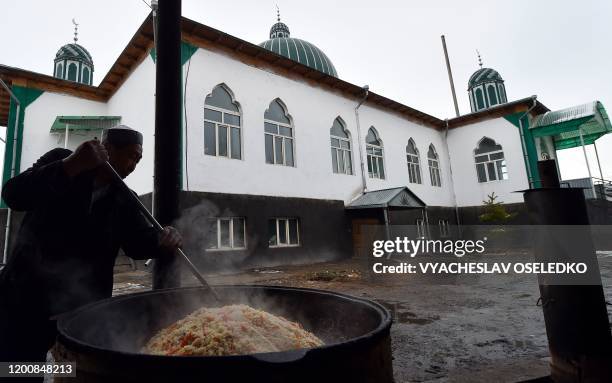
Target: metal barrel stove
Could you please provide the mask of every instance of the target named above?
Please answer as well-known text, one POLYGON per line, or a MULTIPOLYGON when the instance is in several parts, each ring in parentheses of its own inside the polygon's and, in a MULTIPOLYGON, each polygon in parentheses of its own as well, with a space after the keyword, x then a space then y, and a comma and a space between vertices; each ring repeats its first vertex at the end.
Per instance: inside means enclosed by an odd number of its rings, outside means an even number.
POLYGON ((244 303, 300 323, 307 330, 312 332, 325 342, 323 347, 282 352, 229 356, 161 356, 142 353, 141 348, 156 332, 201 307, 213 307, 219 305, 206 289, 200 287, 159 290, 111 298, 94 303, 60 317, 58 321, 58 339, 55 356, 60 360, 76 362, 77 378, 67 378, 71 382, 107 382, 134 381, 157 382, 341 382, 393 382, 392 362, 390 340, 391 315, 385 308, 372 301, 326 291, 296 288, 261 286, 220 286, 215 289, 225 304, 244 303))
POLYGON ((572 383, 576 382, 601 383, 612 381, 612 340, 598 263, 589 225, 589 221, 583 189, 560 188, 555 160, 540 161, 538 165, 543 188, 529 190, 523 193, 531 224, 545 228, 537 230, 534 252, 536 262, 561 262, 569 260, 578 260, 588 265, 590 277, 586 278, 587 283, 579 283, 579 277, 572 277, 577 282, 564 284, 554 283, 543 283, 544 278, 540 277, 539 286, 551 358, 551 378, 556 383, 572 383))

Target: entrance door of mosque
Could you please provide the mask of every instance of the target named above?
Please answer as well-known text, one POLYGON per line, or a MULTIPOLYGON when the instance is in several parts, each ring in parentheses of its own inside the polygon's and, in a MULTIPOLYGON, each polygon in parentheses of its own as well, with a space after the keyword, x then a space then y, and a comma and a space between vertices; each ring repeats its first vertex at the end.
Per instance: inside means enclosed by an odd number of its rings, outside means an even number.
POLYGON ((364 258, 368 255, 364 253, 363 244, 363 227, 370 225, 380 225, 379 219, 374 218, 361 218, 357 219, 352 219, 352 231, 354 254, 353 254, 355 258, 364 258))

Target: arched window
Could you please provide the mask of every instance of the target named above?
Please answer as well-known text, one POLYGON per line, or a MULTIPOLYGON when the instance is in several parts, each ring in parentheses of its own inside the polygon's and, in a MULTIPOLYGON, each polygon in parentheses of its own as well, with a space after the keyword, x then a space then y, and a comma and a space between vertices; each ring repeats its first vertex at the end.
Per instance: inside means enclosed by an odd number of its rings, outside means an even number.
POLYGON ((507 169, 502 146, 498 144, 492 139, 484 136, 479 142, 478 146, 474 151, 475 161, 478 180, 479 183, 508 179, 507 169))
POLYGON ((68 67, 68 74, 67 79, 71 81, 76 81, 77 77, 77 67, 75 63, 70 63, 68 67))
POLYGON ((212 92, 205 98, 204 119, 204 153, 208 155, 240 159, 242 158, 241 135, 241 117, 239 105, 233 98, 230 90, 222 84, 215 87, 212 92))
POLYGON ((422 184, 421 173, 419 153, 414 141, 411 137, 406 147, 407 165, 408 166, 409 182, 411 183, 422 184))
POLYGON ((350 134, 346 129, 342 119, 338 116, 334 121, 330 130, 331 142, 332 168, 334 173, 336 173, 352 175, 352 160, 350 138, 350 134))
POLYGON ((84 67, 83 69, 82 78, 82 82, 85 84, 90 84, 90 73, 88 67, 84 67))
POLYGON ((434 146, 430 144, 428 152, 428 162, 430 177, 431 185, 435 187, 441 187, 441 180, 439 162, 439 158, 434 146))
POLYGON ((288 166, 294 166, 294 136, 291 122, 291 118, 286 108, 280 99, 273 100, 269 107, 265 112, 264 117, 265 145, 266 163, 283 165, 288 166))
POLYGON ((489 102, 491 106, 498 104, 498 101, 496 93, 495 86, 491 85, 490 84, 487 88, 489 98, 489 102))
POLYGON ((380 140, 379 136, 374 127, 371 127, 368 131, 366 138, 366 149, 367 155, 368 171, 370 178, 374 178, 385 179, 384 165, 383 146, 382 140, 380 140))
POLYGON ((63 78, 63 65, 60 63, 58 63, 56 68, 55 77, 59 78, 63 78))
POLYGON ((476 98, 476 102, 477 110, 480 110, 485 108, 483 93, 481 89, 479 88, 475 90, 476 98))

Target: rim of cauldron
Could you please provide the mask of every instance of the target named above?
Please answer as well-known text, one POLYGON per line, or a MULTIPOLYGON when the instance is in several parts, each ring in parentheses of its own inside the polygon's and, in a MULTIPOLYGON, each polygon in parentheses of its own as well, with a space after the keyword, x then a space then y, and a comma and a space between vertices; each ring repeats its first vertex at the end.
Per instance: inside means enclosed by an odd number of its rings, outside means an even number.
POLYGON ((375 339, 389 329, 392 323, 391 313, 382 305, 374 301, 345 294, 319 289, 263 285, 216 285, 212 287, 216 290, 228 288, 249 288, 279 290, 289 290, 321 294, 335 297, 367 305, 376 310, 380 315, 381 321, 376 328, 362 335, 342 342, 325 344, 319 347, 275 352, 245 354, 221 356, 198 356, 160 355, 123 351, 97 347, 66 334, 65 329, 78 314, 100 305, 104 305, 111 301, 117 302, 143 295, 151 295, 183 290, 199 290, 206 291, 205 287, 193 286, 153 290, 107 298, 82 306, 74 310, 61 315, 57 319, 57 326, 58 338, 66 345, 75 348, 75 352, 92 353, 122 357, 168 360, 199 360, 206 358, 233 360, 249 359, 253 358, 272 359, 276 356, 298 355, 302 358, 312 351, 322 351, 333 348, 334 350, 352 347, 355 343, 366 343, 375 339))

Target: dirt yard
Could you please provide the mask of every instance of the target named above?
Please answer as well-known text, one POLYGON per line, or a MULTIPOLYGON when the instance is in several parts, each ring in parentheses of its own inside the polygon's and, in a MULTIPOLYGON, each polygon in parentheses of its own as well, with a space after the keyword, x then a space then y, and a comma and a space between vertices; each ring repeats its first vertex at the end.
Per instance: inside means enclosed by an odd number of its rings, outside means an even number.
MULTIPOLYGON (((365 261, 352 259, 340 262, 256 269, 234 274, 208 276, 210 284, 254 284, 305 287, 329 290, 375 300, 389 309, 395 319, 391 329, 394 375, 397 382, 518 382, 548 375, 548 348, 542 310, 537 304, 539 293, 536 278, 532 275, 490 275, 441 277, 428 275, 407 275, 372 277, 365 261)), ((125 271, 125 266, 120 266, 115 279, 115 294, 128 293, 150 288, 150 274, 146 271, 125 271)), ((612 254, 602 252, 598 256, 607 302, 612 301, 612 254)), ((487 261, 506 261, 522 254, 487 254, 487 261)), ((185 284, 196 284, 194 280, 185 284)))

